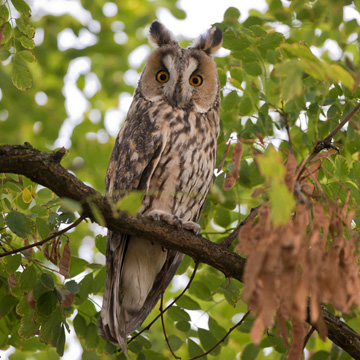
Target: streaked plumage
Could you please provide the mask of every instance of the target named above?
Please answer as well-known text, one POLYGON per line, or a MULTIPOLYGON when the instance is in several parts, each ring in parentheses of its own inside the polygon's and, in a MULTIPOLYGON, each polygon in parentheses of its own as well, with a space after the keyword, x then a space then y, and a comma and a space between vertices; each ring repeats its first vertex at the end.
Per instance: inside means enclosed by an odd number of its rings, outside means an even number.
MULTIPOLYGON (((219 83, 215 65, 211 56, 222 44, 222 35, 219 29, 213 29, 198 39, 193 46, 187 49, 182 49, 171 34, 161 23, 154 21, 150 29, 149 41, 159 48, 151 52, 137 88, 125 122, 118 135, 110 160, 106 177, 106 189, 117 202, 125 192, 131 190, 143 190, 145 194, 139 213, 177 225, 180 219, 184 228, 196 232, 200 229, 197 224, 208 192, 211 186, 216 155, 216 146, 219 129, 219 83)), ((145 239, 109 231, 107 239, 106 261, 107 279, 102 308, 98 323, 100 337, 120 346, 126 355, 127 336, 140 326, 158 301, 161 295, 165 260, 169 256, 165 285, 170 283, 182 259, 183 255, 174 251, 167 251, 160 246, 145 239)))

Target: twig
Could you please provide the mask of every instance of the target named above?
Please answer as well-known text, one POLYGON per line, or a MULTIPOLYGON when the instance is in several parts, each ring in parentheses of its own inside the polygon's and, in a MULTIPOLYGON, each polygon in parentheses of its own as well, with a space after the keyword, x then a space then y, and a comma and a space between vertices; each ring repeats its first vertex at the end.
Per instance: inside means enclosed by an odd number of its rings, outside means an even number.
POLYGON ((307 343, 312 335, 316 329, 316 327, 312 326, 310 330, 307 334, 305 338, 304 339, 303 346, 303 350, 304 350, 307 344, 307 343))
POLYGON ((248 313, 245 313, 241 320, 239 322, 229 329, 229 331, 225 334, 223 338, 216 343, 213 347, 204 353, 202 354, 189 359, 189 360, 193 360, 198 359, 207 355, 217 347, 220 343, 224 342, 226 338, 230 335, 230 333, 242 324, 250 313, 250 311, 246 312, 248 313))
MULTIPOLYGON (((189 288, 194 278, 198 267, 198 263, 196 263, 192 274, 187 285, 181 293, 164 309, 163 312, 164 313, 179 300, 179 299, 189 288)), ((128 345, 140 335, 144 332, 150 329, 151 326, 160 318, 161 314, 161 313, 155 317, 147 326, 129 340, 127 344, 128 345)))
POLYGON ((345 117, 330 133, 327 137, 323 140, 318 141, 313 150, 307 162, 310 162, 313 158, 315 156, 322 150, 324 149, 333 148, 339 151, 339 149, 331 143, 331 141, 334 136, 340 129, 344 127, 344 126, 356 113, 360 108, 360 103, 358 103, 345 117))
POLYGON ((41 241, 33 243, 17 249, 0 254, 0 258, 3 257, 21 252, 28 249, 36 246, 40 246, 58 236, 60 236, 68 231, 82 222, 85 218, 86 217, 82 216, 74 222, 74 223, 67 227, 53 234, 46 238, 41 241))
POLYGON ((164 314, 163 307, 163 297, 165 290, 165 284, 166 276, 168 268, 168 263, 169 257, 168 255, 165 263, 164 272, 164 273, 162 281, 162 288, 160 304, 160 312, 162 327, 165 339, 168 347, 170 351, 175 359, 182 359, 176 355, 172 349, 166 332, 163 314, 164 314))
POLYGON ((259 209, 261 205, 251 209, 249 215, 235 228, 231 234, 227 236, 224 240, 220 242, 220 245, 228 248, 235 239, 238 236, 240 228, 244 225, 250 221, 251 221, 257 216, 258 212, 259 209))

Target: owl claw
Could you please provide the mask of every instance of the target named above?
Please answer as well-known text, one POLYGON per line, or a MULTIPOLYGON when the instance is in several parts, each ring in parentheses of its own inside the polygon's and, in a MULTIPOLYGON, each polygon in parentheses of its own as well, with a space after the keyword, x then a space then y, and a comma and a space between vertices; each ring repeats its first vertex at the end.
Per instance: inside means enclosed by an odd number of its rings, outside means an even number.
POLYGON ((182 229, 189 230, 193 232, 197 235, 200 232, 201 228, 198 224, 192 221, 184 221, 177 216, 167 212, 160 210, 158 210, 154 209, 147 214, 147 216, 158 222, 162 220, 168 223, 168 224, 176 226, 181 228, 182 229))

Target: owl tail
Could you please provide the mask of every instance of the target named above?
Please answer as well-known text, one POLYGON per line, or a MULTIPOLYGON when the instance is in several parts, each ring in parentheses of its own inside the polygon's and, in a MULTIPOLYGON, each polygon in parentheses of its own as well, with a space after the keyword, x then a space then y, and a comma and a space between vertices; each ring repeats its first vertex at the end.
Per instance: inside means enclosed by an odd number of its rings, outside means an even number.
POLYGON ((122 234, 109 234, 108 238, 106 258, 107 264, 107 279, 101 313, 98 320, 98 330, 100 337, 114 344, 119 344, 124 354, 127 355, 127 337, 138 328, 156 305, 161 295, 172 279, 182 259, 183 255, 173 251, 165 252, 160 245, 153 244, 149 241, 141 238, 132 237, 131 239, 127 238, 125 242, 122 234), (167 270, 165 275, 165 262, 168 254, 167 270))
POLYGON ((127 355, 127 337, 128 333, 126 327, 126 321, 123 321, 128 317, 120 305, 120 295, 121 275, 123 260, 129 239, 127 235, 118 234, 109 231, 107 239, 106 260, 106 267, 107 277, 101 313, 98 319, 98 332, 100 337, 107 341, 120 346, 124 354, 127 355))

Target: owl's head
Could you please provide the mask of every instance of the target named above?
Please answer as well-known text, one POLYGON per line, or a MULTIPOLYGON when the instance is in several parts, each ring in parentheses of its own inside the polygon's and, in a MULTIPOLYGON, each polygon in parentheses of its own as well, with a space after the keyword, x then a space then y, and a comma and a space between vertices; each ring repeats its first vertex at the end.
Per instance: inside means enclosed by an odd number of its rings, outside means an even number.
POLYGON ((201 36, 195 41, 194 45, 186 49, 181 48, 171 33, 164 25, 155 20, 150 27, 149 41, 158 48, 152 52, 149 57, 139 83, 139 89, 143 97, 152 102, 165 101, 175 108, 181 108, 192 109, 198 112, 206 112, 213 107, 218 100, 219 96, 219 83, 215 64, 211 56, 222 46, 222 31, 218 28, 210 29, 206 34, 201 36))

